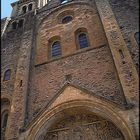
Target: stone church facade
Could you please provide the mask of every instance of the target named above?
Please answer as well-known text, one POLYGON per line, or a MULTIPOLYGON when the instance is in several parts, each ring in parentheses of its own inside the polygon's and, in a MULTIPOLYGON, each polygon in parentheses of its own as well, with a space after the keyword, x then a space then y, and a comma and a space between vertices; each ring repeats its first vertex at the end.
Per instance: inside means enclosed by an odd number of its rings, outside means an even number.
POLYGON ((138 55, 139 43, 139 7, 138 0, 19 0, 11 4, 13 9, 10 18, 1 19, 1 98, 1 136, 2 140, 139 140, 139 128, 138 123, 139 117, 139 111, 138 107, 139 99, 138 79, 139 67, 138 55))

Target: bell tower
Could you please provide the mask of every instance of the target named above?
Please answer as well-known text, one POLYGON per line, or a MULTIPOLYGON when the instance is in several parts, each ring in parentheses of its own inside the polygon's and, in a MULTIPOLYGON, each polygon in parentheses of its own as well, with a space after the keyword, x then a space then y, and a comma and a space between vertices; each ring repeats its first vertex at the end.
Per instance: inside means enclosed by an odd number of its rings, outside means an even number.
POLYGON ((11 17, 15 17, 25 15, 23 14, 27 14, 35 10, 37 6, 37 4, 36 0, 20 0, 18 1, 17 1, 11 4, 11 5, 13 9, 11 15, 11 17))

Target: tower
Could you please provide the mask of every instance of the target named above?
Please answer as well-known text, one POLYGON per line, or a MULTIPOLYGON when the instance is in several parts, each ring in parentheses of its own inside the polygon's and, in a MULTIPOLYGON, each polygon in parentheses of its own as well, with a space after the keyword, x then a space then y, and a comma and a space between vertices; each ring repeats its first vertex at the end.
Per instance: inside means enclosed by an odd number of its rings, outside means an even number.
POLYGON ((12 4, 13 10, 10 19, 2 19, 2 79, 2 94, 1 98, 2 104, 2 133, 3 139, 10 140, 39 140, 37 139, 46 140, 79 140, 98 139, 117 140, 135 140, 139 139, 138 134, 138 61, 138 27, 138 1, 133 2, 129 1, 111 0, 20 0, 12 4), (125 15, 123 9, 130 9, 127 11, 132 17, 131 24, 128 24, 128 16, 126 12, 125 15), (129 38, 132 34, 134 37, 129 38))

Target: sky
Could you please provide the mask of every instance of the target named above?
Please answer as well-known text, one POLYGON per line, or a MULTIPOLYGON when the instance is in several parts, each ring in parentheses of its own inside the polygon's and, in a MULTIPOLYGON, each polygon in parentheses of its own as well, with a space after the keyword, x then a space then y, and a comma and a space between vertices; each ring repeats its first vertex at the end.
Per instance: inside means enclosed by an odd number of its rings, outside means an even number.
POLYGON ((12 10, 11 3, 15 2, 16 1, 18 0, 1 0, 1 18, 10 17, 12 10))

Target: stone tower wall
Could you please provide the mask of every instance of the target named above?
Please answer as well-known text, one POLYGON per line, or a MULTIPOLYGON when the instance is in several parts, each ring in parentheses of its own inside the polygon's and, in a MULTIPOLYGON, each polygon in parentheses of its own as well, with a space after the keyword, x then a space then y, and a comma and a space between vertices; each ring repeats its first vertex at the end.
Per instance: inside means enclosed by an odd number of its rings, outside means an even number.
MULTIPOLYGON (((8 140, 18 139, 19 135, 24 131, 40 113, 44 109, 51 104, 53 99, 61 90, 64 86, 68 83, 87 92, 92 95, 122 109, 119 113, 125 118, 138 140, 138 126, 136 125, 138 120, 137 95, 137 74, 134 69, 130 59, 126 60, 126 67, 121 63, 120 58, 111 47, 107 34, 112 25, 108 28, 104 28, 105 24, 103 26, 103 20, 101 16, 102 10, 100 11, 97 9, 95 1, 87 0, 70 0, 69 3, 61 4, 59 0, 51 0, 47 5, 40 9, 37 9, 25 14, 20 14, 21 7, 25 4, 29 4, 31 1, 19 3, 16 11, 18 16, 12 16, 2 37, 2 75, 1 79, 2 83, 2 98, 6 98, 10 99, 11 111, 9 115, 6 136, 8 140), (61 40, 62 56, 59 58, 50 58, 49 41, 58 37, 61 40), (76 35, 77 28, 87 33, 89 46, 90 47, 79 50, 77 46, 76 35), (73 18, 69 24, 62 24, 61 22, 63 17, 70 14, 73 18), (8 69, 12 70, 10 81, 3 81, 4 73, 8 69), (15 20, 18 24, 21 19, 23 20, 23 26, 20 28, 12 29, 12 25, 15 20), (119 64, 122 69, 121 74, 118 69, 119 64), (126 99, 130 99, 128 103, 126 99), (118 66, 116 63, 118 59, 118 66)), ((138 32, 138 9, 136 0, 134 3, 118 0, 117 1, 109 0, 110 3, 124 38, 126 44, 130 51, 136 66, 138 66, 138 46, 133 36, 135 31, 138 32), (128 21, 130 15, 131 17, 131 22, 128 21)), ((126 58, 130 57, 126 49, 124 49, 124 54, 126 54, 126 58)), ((34 8, 38 7, 36 2, 34 8)), ((98 9, 101 2, 100 0, 99 2, 98 9)))
POLYGON ((7 126, 6 134, 5 135, 6 139, 17 139, 19 134, 20 128, 25 125, 24 124, 26 108, 26 101, 27 97, 26 97, 28 85, 28 81, 30 62, 30 54, 32 45, 33 33, 34 22, 30 22, 30 21, 34 21, 34 12, 31 13, 18 18, 12 18, 9 23, 5 32, 2 38, 2 50, 3 52, 1 57, 2 59, 2 75, 1 79, 2 83, 2 100, 6 99, 10 100, 10 107, 8 119, 7 126), (10 80, 6 81, 4 81, 3 82, 4 74, 7 69, 11 69, 11 75, 10 80), (22 27, 19 27, 18 24, 21 19, 23 20, 23 23, 22 27), (13 25, 12 27, 13 22, 17 22, 17 24, 16 29, 13 29, 13 25))
POLYGON ((119 25, 121 31, 123 35, 124 39, 131 54, 133 60, 138 72, 139 72, 139 44, 137 43, 135 37, 134 39, 134 34, 137 32, 139 32, 139 1, 137 0, 129 0, 125 1, 119 0, 109 0, 110 3, 112 7, 112 9, 115 15, 117 21, 119 25))
MULTIPOLYGON (((59 11, 57 10, 53 12, 47 17, 42 21, 40 27, 38 31, 36 51, 35 54, 35 67, 32 71, 32 74, 28 104, 29 114, 29 120, 32 120, 52 99, 60 90, 64 85, 67 81, 66 79, 67 75, 71 75, 71 84, 79 86, 84 88, 94 93, 98 96, 104 98, 122 106, 126 104, 124 97, 117 75, 116 69, 114 68, 114 64, 107 42, 105 35, 95 4, 93 3, 92 7, 85 3, 81 5, 75 3, 63 8, 59 11), (61 36, 62 56, 64 56, 57 59, 53 59, 49 58, 49 53, 48 49, 49 47, 48 40, 56 36, 61 36), (86 49, 81 50, 77 49, 76 45, 75 36, 75 31, 80 28, 85 28, 87 29, 90 47, 86 49), (67 15, 68 11, 73 11, 74 15, 72 22, 67 25, 60 23, 59 19, 59 15, 66 13, 67 15), (86 21, 89 20, 89 22, 86 21)), ((44 12, 38 15, 38 23, 44 15, 48 14, 44 12)), ((64 18, 62 15, 60 19, 64 18)))

